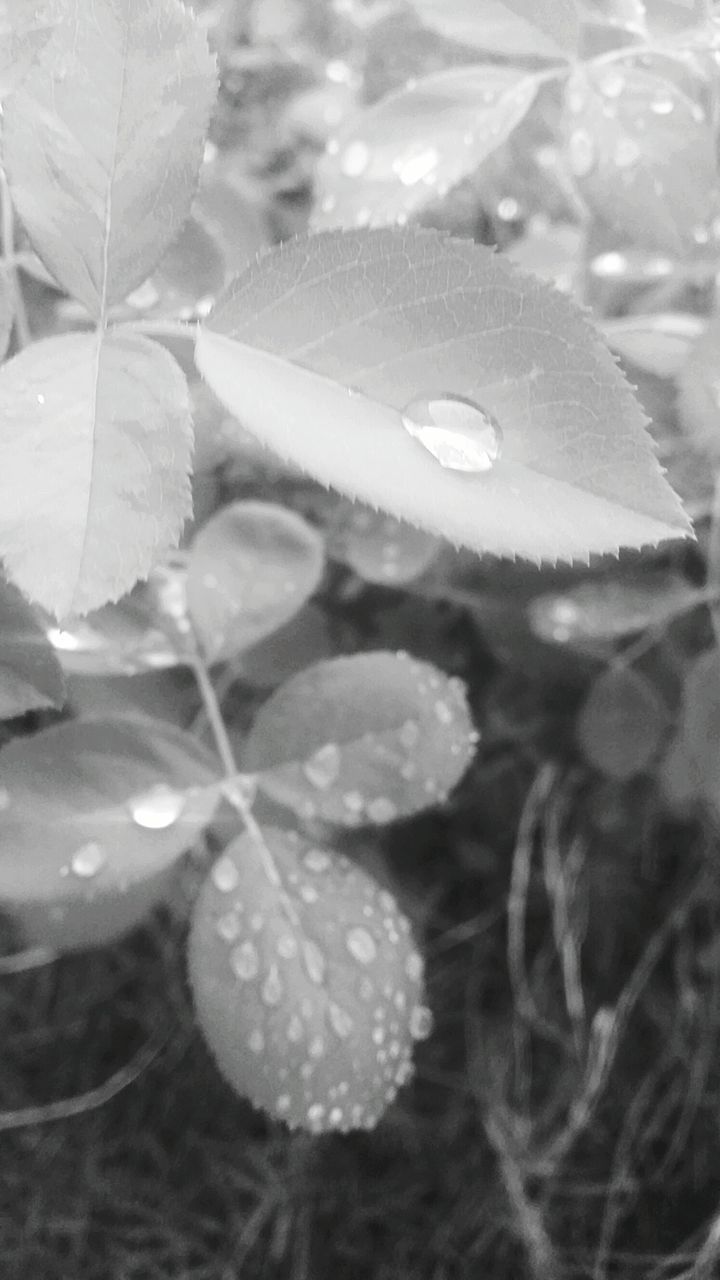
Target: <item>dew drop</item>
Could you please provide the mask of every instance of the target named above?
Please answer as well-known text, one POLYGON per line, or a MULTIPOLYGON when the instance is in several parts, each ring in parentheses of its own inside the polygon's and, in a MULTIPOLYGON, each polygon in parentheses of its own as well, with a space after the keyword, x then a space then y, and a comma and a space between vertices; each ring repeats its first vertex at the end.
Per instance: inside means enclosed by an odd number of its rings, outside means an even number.
POLYGON ((421 980, 424 972, 424 965, 421 955, 417 952, 412 952, 407 958, 405 966, 405 972, 410 981, 417 982, 421 980))
POLYGON ((312 884, 301 884, 299 891, 299 895, 303 902, 309 905, 313 905, 317 903, 319 896, 318 892, 312 884))
POLYGON ((307 1119, 310 1126, 315 1129, 321 1127, 325 1116, 325 1109, 322 1104, 316 1103, 308 1107, 307 1115, 307 1119))
POLYGON ((361 794, 356 791, 344 793, 342 799, 344 807, 351 813, 356 814, 361 813, 364 807, 364 800, 361 794))
POLYGON ((439 152, 433 147, 428 147, 415 154, 401 158, 395 161, 393 168, 403 186, 411 186, 420 181, 427 181, 429 177, 435 173, 440 160, 439 152))
POLYGON ((248 1044, 251 1050, 255 1054, 261 1054, 265 1047, 265 1042, 263 1034, 259 1029, 255 1029, 251 1033, 248 1040, 248 1044))
POLYGON ((6 787, 0 786, 0 812, 7 810, 9 808, 11 801, 10 793, 6 787))
POLYGON ((602 92, 606 98, 613 99, 619 98, 622 94, 626 83, 624 74, 617 68, 611 67, 603 74, 600 85, 602 92))
POLYGON ((101 846, 96 842, 88 842, 75 851, 70 862, 70 868, 74 875, 81 878, 93 878, 100 872, 107 860, 107 856, 101 846))
POLYGON ((342 1124, 344 1118, 342 1109, 338 1107, 335 1107, 330 1110, 328 1118, 330 1125, 338 1129, 342 1124))
POLYGON ((370 158, 370 152, 368 146, 360 140, 356 140, 346 147, 340 159, 340 170, 346 177, 359 177, 366 171, 370 158))
POLYGON ((353 1020, 347 1012, 335 1003, 330 1003, 328 1010, 328 1014, 331 1026, 339 1038, 346 1039, 352 1033, 353 1027, 353 1020))
POLYGON ((314 848, 307 851, 303 857, 302 862, 304 867, 308 870, 315 873, 322 873, 330 869, 331 864, 331 860, 328 854, 320 849, 314 848))
POLYGON ((412 1038, 417 1041, 426 1040, 431 1033, 433 1026, 433 1016, 431 1010, 426 1006, 416 1006, 411 1013, 409 1021, 409 1028, 412 1038))
POLYGON ((491 470, 500 456, 502 444, 502 433, 498 423, 488 412, 469 399, 452 393, 439 392, 417 397, 408 402, 402 412, 402 422, 407 432, 425 448, 444 468, 475 474, 480 474, 491 470))
POLYGON ((568 160, 572 173, 578 177, 588 176, 594 167, 596 160, 596 147, 593 139, 586 129, 577 129, 571 135, 568 142, 568 160))
POLYGON ((510 222, 518 219, 521 212, 519 202, 513 197, 508 196, 501 199, 498 204, 496 210, 497 217, 504 222, 510 222))
POLYGON ((229 912, 218 919, 216 926, 216 931, 219 937, 228 943, 236 940, 240 931, 240 923, 237 916, 234 912, 229 912))
POLYGON ((162 830, 170 827, 177 821, 185 808, 186 798, 182 793, 165 784, 158 784, 142 794, 131 798, 128 802, 128 807, 134 822, 145 829, 162 830))
POLYGON ((240 877, 238 869, 230 857, 223 855, 215 862, 211 872, 212 881, 217 889, 223 893, 230 893, 238 886, 240 877))
POLYGON ((383 797, 378 797, 367 803, 367 813, 371 821, 381 824, 392 822, 397 817, 398 813, 397 808, 393 802, 387 798, 383 797))
POLYGON ((674 109, 674 104, 673 100, 670 96, 660 95, 650 102, 650 109, 654 114, 661 115, 668 115, 672 113, 674 109))
POLYGON ((323 982, 325 974, 325 959, 319 947, 313 941, 309 940, 303 944, 303 957, 306 970, 312 982, 319 984, 323 982))
POLYGON ((261 992, 261 996, 263 1003, 270 1007, 278 1005, 282 999, 284 991, 283 985, 277 965, 272 965, 263 984, 261 992))
POLYGON ((288 1025, 287 1032, 288 1040, 292 1043, 298 1043, 303 1039, 304 1033, 304 1029, 302 1021, 297 1015, 293 1015, 288 1025))
POLYGON ((434 708, 437 720, 442 724, 447 726, 451 724, 453 720, 453 714, 452 710, 447 703, 442 700, 437 700, 434 708))
POLYGON ((298 950, 298 945, 295 937, 291 934, 282 934, 277 941, 277 951, 279 956, 283 959, 289 960, 294 958, 297 954, 298 950))
POLYGON ((365 929, 361 927, 351 928, 346 936, 346 947, 355 960, 362 964, 371 964, 377 957, 377 947, 371 934, 365 929))
POLYGON ((318 1060, 324 1056, 325 1048, 325 1044, 323 1038, 320 1036, 316 1036, 310 1043, 308 1050, 309 1056, 313 1059, 318 1060))
POLYGON ((282 1094, 277 1097, 275 1104, 275 1109, 278 1115, 282 1115, 288 1112, 291 1106, 291 1098, 289 1094, 282 1094))
POLYGON ((400 729, 399 738, 401 745, 408 751, 412 751, 418 744, 420 737, 420 728, 417 721, 410 719, 405 722, 400 729))
POLYGON ((614 161, 617 167, 623 169, 629 168, 636 163, 639 158, 641 153, 638 145, 635 140, 629 137, 625 137, 620 140, 617 145, 614 152, 614 161))
POLYGON ((258 976, 260 965, 259 956, 255 945, 250 941, 245 941, 235 948, 231 954, 230 961, 231 967, 236 976, 243 981, 251 981, 258 976))
POLYGON ((327 789, 337 780, 340 768, 341 760, 339 747, 334 743, 327 743, 312 755, 303 766, 303 774, 313 786, 319 789, 327 789))

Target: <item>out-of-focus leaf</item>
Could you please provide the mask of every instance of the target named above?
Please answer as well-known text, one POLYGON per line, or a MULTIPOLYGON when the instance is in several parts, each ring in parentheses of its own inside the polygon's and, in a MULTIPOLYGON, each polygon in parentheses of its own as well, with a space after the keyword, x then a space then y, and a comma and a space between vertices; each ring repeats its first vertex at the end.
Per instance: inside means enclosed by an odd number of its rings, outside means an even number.
POLYGON ((442 801, 467 770, 478 736, 473 727, 462 681, 449 678, 430 663, 415 661, 406 654, 378 651, 324 661, 306 669, 276 690, 259 711, 243 749, 242 769, 257 774, 259 785, 268 796, 304 816, 348 826, 388 823, 442 801))
POLYGON ((640 368, 657 376, 674 379, 681 373, 693 345, 704 331, 705 325, 700 317, 686 313, 657 313, 649 316, 637 315, 603 320, 602 328, 611 347, 623 358, 640 368))
POLYGON ((261 688, 271 688, 290 678, 310 665, 333 657, 337 649, 326 614, 314 604, 307 604, 283 626, 242 653, 238 666, 242 678, 249 683, 261 688))
POLYGON ((678 394, 677 398, 678 420, 684 432, 710 451, 713 456, 720 456, 720 317, 713 317, 693 345, 678 377, 678 394))
POLYGON ((63 288, 99 317, 145 280, 186 219, 193 197, 209 115, 216 91, 216 72, 202 27, 176 0, 67 0, 61 18, 30 72, 5 106, 3 125, 3 154, 14 202, 38 255, 63 288))
POLYGON ((259 214, 252 206, 248 196, 218 164, 204 165, 201 171, 199 188, 192 208, 193 216, 209 232, 221 249, 228 280, 243 269, 255 256, 271 242, 259 214))
POLYGON ((596 678, 589 691, 579 714, 576 729, 579 742, 586 759, 605 775, 619 781, 626 781, 647 769, 659 749, 668 721, 668 715, 652 684, 640 673, 624 667, 611 667, 596 678))
POLYGON ((279 505, 253 501, 241 501, 226 507, 204 525, 193 541, 188 558, 187 599, 195 630, 210 662, 233 658, 285 624, 304 604, 318 585, 324 569, 324 544, 321 535, 297 514, 279 505))
POLYGON ((576 54, 579 38, 579 19, 575 0, 484 0, 480 3, 476 0, 409 0, 412 6, 425 24, 453 39, 479 48, 484 51, 519 57, 525 56, 557 58, 576 54))
POLYGON ((151 306, 141 309, 164 314, 170 312, 195 312, 201 303, 204 309, 220 293, 226 281, 226 269, 223 254, 211 233, 192 215, 185 223, 179 235, 165 253, 147 284, 138 291, 140 301, 145 295, 149 300, 154 297, 151 306))
POLYGON ((581 229, 568 223, 549 224, 541 215, 531 221, 525 233, 507 248, 507 255, 518 267, 552 284, 561 291, 572 295, 575 291, 580 276, 583 233, 581 229))
POLYGON ((667 77, 634 65, 597 67, 587 64, 578 68, 568 80, 562 126, 568 164, 582 195, 594 213, 618 233, 645 246, 682 256, 694 244, 697 232, 703 235, 717 205, 717 171, 713 135, 703 108, 667 77))
POLYGON ((106 941, 130 928, 150 909, 173 864, 191 846, 210 819, 220 796, 214 784, 219 774, 212 755, 191 736, 165 723, 142 717, 70 721, 26 738, 16 739, 0 753, 0 769, 8 802, 0 816, 0 901, 14 911, 31 939, 62 950, 106 941))
POLYGON ((161 346, 133 332, 98 332, 58 335, 35 342, 0 367, 0 551, 9 577, 33 600, 58 617, 84 614, 126 593, 178 539, 191 505, 189 477, 192 435, 186 379, 173 359, 161 346))
POLYGON ((5 357, 9 346, 14 320, 14 297, 6 269, 0 263, 0 363, 5 357))
POLYGON ((61 707, 65 701, 66 691, 62 670, 42 629, 35 614, 15 587, 0 579, 0 720, 22 715, 29 710, 51 707, 61 707))
POLYGON ((478 244, 447 240, 429 231, 392 228, 374 231, 326 233, 285 243, 263 257, 232 285, 200 332, 195 352, 199 368, 228 410, 282 457, 293 461, 321 482, 473 550, 542 561, 586 559, 590 552, 610 552, 689 534, 689 521, 657 465, 644 414, 605 345, 571 301, 478 244), (502 431, 502 454, 481 474, 468 475, 441 465, 409 435, 404 424, 419 399, 439 397, 450 435, 462 449, 479 425, 487 436, 490 414, 502 431))
POLYGON ((440 539, 413 526, 366 506, 344 500, 339 503, 327 530, 327 549, 331 558, 342 561, 366 581, 388 586, 398 586, 413 581, 429 568, 436 557, 442 544, 440 539))
POLYGON ((378 225, 407 219, 478 168, 490 153, 502 145, 530 108, 539 86, 536 78, 512 67, 487 66, 454 67, 414 81, 377 103, 353 115, 331 141, 316 170, 316 205, 311 224, 317 230, 333 226, 378 225))
POLYGON ((546 593, 535 598, 528 609, 532 628, 541 639, 560 644, 572 644, 592 642, 614 642, 651 627, 663 627, 674 617, 691 609, 705 600, 705 593, 672 572, 649 571, 633 582, 607 579, 584 583, 563 593, 546 593))

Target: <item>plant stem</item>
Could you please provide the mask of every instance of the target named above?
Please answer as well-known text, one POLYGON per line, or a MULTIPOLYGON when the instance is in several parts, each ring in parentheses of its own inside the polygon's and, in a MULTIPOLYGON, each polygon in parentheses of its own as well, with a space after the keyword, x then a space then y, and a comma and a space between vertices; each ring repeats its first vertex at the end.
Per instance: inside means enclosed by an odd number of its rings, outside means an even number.
POLYGON ((21 349, 30 344, 32 340, 22 289, 15 264, 15 228, 13 204, 5 172, 0 164, 0 218, 2 234, 2 246, 4 259, 13 301, 13 311, 14 325, 18 344, 21 349))

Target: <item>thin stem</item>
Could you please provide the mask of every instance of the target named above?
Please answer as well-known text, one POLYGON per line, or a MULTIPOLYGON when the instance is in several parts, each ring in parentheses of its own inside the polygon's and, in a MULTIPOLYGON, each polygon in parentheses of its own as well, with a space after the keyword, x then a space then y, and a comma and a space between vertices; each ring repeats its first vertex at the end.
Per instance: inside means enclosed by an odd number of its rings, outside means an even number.
POLYGON ((15 233, 14 212, 10 190, 4 169, 0 165, 0 221, 1 225, 3 254, 13 301, 13 317, 18 345, 22 348, 30 344, 32 340, 22 289, 14 262, 15 254, 15 233))
POLYGON ((152 336, 165 336, 195 343, 197 332, 197 323, 170 319, 158 319, 148 318, 118 321, 115 327, 124 331, 137 332, 152 336))

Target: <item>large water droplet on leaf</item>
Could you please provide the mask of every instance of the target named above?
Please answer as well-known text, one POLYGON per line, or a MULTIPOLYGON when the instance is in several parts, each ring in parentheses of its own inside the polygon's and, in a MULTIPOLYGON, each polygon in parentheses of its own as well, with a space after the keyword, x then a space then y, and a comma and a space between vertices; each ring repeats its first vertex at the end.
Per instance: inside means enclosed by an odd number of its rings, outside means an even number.
POLYGON ((81 878, 93 878, 99 873, 107 861, 107 857, 101 846, 96 842, 89 842, 76 850, 72 857, 70 864, 73 874, 81 878))
POLYGON ((171 787, 164 784, 158 784, 142 794, 131 798, 128 804, 133 820, 140 826, 147 829, 162 830, 170 827, 178 820, 185 806, 186 800, 185 796, 171 787))
POLYGON ((402 413, 402 421, 407 432, 447 469, 478 474, 490 471, 499 458, 502 446, 502 433, 499 425, 492 415, 468 398, 450 393, 435 393, 415 398, 406 405, 402 413))

